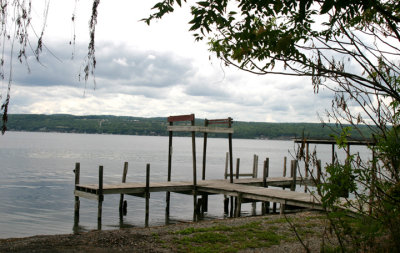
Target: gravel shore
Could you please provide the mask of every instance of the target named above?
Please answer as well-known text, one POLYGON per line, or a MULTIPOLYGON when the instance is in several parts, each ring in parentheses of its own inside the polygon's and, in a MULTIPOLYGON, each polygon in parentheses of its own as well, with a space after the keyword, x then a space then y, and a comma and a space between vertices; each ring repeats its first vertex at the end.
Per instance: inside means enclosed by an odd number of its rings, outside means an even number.
POLYGON ((296 228, 297 233, 312 252, 320 252, 322 240, 321 236, 326 234, 325 227, 325 219, 321 213, 310 211, 285 215, 292 222, 291 226, 285 218, 278 215, 259 216, 206 221, 145 228, 131 228, 107 231, 93 231, 75 234, 37 236, 22 238, 0 239, 0 252, 305 252, 304 248, 298 239, 292 225, 296 228))

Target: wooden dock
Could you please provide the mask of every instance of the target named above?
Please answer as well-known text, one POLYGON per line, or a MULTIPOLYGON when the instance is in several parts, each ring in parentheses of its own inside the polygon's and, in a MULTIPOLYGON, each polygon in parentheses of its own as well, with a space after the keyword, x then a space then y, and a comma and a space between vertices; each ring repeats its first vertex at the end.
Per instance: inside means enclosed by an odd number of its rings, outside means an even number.
MULTIPOLYGON (((269 158, 265 159, 261 178, 257 178, 258 166, 258 156, 254 155, 253 166, 253 173, 239 173, 240 158, 236 159, 236 172, 233 171, 232 137, 233 131, 232 126, 233 122, 232 118, 222 119, 205 119, 204 126, 196 126, 194 114, 187 115, 171 116, 167 118, 168 124, 167 129, 169 133, 168 152, 168 174, 166 182, 150 182, 150 163, 146 167, 146 182, 140 183, 126 183, 126 176, 128 168, 127 162, 125 162, 121 184, 103 184, 103 166, 99 166, 98 184, 80 184, 80 163, 75 164, 75 186, 74 190, 75 202, 75 226, 79 221, 80 197, 98 200, 98 228, 101 229, 102 205, 105 195, 114 194, 120 194, 120 200, 119 204, 120 216, 125 212, 127 206, 123 195, 132 195, 146 198, 145 217, 145 226, 148 226, 149 214, 149 200, 151 192, 166 192, 166 217, 169 217, 170 203, 170 192, 189 194, 193 196, 193 218, 195 222, 202 213, 207 212, 208 200, 208 195, 215 194, 221 194, 225 195, 224 206, 224 212, 228 214, 228 207, 230 202, 230 216, 240 217, 241 203, 245 201, 262 201, 262 213, 268 213, 271 201, 273 205, 272 212, 276 211, 276 203, 280 203, 280 211, 283 212, 286 207, 292 206, 316 209, 321 209, 320 202, 310 194, 297 192, 295 190, 297 184, 312 185, 312 180, 297 177, 298 164, 296 160, 291 161, 290 177, 286 177, 286 156, 284 160, 283 177, 269 178, 269 158), (172 142, 173 132, 191 132, 193 180, 182 182, 172 181, 171 177, 172 165, 172 142), (208 133, 219 133, 228 134, 229 149, 226 156, 224 179, 218 180, 206 180, 206 161, 208 133), (204 138, 203 147, 202 180, 197 180, 195 132, 203 134, 204 138), (282 189, 270 189, 271 186, 284 188, 282 189), (238 178, 242 176, 251 176, 251 178, 238 178), (290 191, 283 190, 290 187, 290 191)), ((321 175, 319 165, 317 181, 321 175)))
MULTIPOLYGON (((102 204, 105 195, 117 194, 121 194, 120 209, 120 216, 123 208, 123 195, 129 195, 146 198, 146 214, 145 223, 148 227, 149 215, 149 203, 150 193, 159 192, 189 194, 195 196, 193 220, 196 221, 198 216, 207 211, 207 203, 208 195, 220 194, 225 195, 224 210, 228 210, 230 196, 231 216, 236 217, 240 216, 241 207, 241 203, 246 201, 255 202, 263 202, 263 211, 266 207, 268 213, 269 211, 270 202, 274 203, 273 208, 276 212, 276 203, 280 203, 280 212, 283 213, 286 206, 291 206, 314 209, 322 209, 320 201, 310 194, 294 191, 295 187, 294 184, 313 185, 312 179, 303 179, 299 177, 242 178, 233 180, 231 184, 229 179, 220 179, 204 180, 198 181, 195 186, 192 181, 178 181, 150 182, 150 164, 147 165, 146 182, 129 182, 113 184, 103 184, 103 166, 99 167, 99 184, 80 184, 79 181, 80 166, 78 162, 75 169, 76 181, 74 192, 75 198, 75 223, 79 223, 79 209, 80 203, 79 198, 84 198, 98 201, 98 228, 101 229, 102 209, 102 204), (274 187, 288 188, 288 190, 267 188, 274 187)), ((165 215, 169 215, 169 196, 167 195, 166 202, 167 206, 165 215)), ((123 178, 126 178, 127 166, 125 162, 123 178)), ((268 174, 264 172, 263 175, 268 174)))

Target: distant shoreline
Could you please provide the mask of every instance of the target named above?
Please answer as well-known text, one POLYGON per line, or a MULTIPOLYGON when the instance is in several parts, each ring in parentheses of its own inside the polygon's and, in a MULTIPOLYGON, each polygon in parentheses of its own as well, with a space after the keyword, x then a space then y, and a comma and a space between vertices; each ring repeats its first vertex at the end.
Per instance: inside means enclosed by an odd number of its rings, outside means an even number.
MULTIPOLYGON (((168 136, 167 127, 167 117, 161 117, 149 118, 125 116, 109 116, 95 115, 79 116, 59 114, 52 115, 32 114, 9 114, 9 119, 7 123, 7 131, 45 132, 68 133, 95 134, 108 134, 127 135, 150 136, 168 136)), ((334 124, 310 123, 279 123, 257 122, 249 122, 233 121, 233 125, 234 131, 233 138, 238 139, 284 140, 291 140, 295 138, 332 139, 332 135, 338 135, 341 131, 339 127, 334 124)), ((370 137, 372 133, 371 129, 367 126, 359 126, 359 131, 351 131, 351 137, 355 139, 365 139, 370 137)), ((218 137, 225 138, 225 134, 208 134, 208 137, 218 137)), ((195 123, 200 126, 204 125, 204 119, 197 119, 195 123)), ((174 136, 190 136, 190 133, 174 133, 174 136)), ((198 138, 204 135, 200 133, 197 133, 198 138)))

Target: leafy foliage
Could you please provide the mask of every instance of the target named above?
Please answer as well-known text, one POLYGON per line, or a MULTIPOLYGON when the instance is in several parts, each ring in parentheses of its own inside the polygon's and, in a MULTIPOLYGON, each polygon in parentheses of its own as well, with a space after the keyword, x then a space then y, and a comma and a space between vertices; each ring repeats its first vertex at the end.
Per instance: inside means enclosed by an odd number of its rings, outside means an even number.
MULTIPOLYGON (((400 52, 400 2, 396 0, 377 0, 371 1, 351 0, 347 1, 337 0, 289 0, 285 1, 275 0, 256 1, 248 0, 231 1, 227 0, 210 0, 195 3, 191 9, 192 16, 191 27, 196 40, 208 40, 212 52, 227 64, 255 74, 278 74, 304 76, 310 77, 316 93, 321 87, 331 90, 334 95, 331 110, 325 112, 329 123, 333 121, 344 130, 337 134, 336 140, 340 148, 346 148, 349 137, 349 126, 360 134, 360 124, 369 125, 377 144, 370 147, 374 152, 374 157, 369 161, 364 161, 356 154, 351 154, 347 149, 348 157, 343 165, 337 162, 326 166, 325 181, 317 187, 331 223, 331 227, 340 242, 340 251, 352 250, 357 251, 373 251, 378 244, 374 235, 388 235, 393 243, 392 250, 400 251, 399 227, 399 168, 400 146, 399 135, 400 111, 400 65, 398 59, 400 52), (346 201, 344 208, 352 210, 360 215, 354 224, 345 219, 346 212, 336 206, 346 201), (349 193, 349 198, 341 198, 349 193)), ((167 0, 159 3, 154 7, 155 13, 144 20, 148 23, 173 11, 174 0, 167 0)), ((302 146, 298 154, 305 154, 302 146)))

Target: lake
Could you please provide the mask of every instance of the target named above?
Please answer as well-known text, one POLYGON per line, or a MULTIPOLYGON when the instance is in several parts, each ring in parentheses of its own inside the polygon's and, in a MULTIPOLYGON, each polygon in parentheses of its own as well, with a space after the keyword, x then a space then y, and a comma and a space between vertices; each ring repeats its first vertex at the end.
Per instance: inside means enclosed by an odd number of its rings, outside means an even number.
MULTIPOLYGON (((126 182, 145 182, 146 163, 151 164, 151 181, 167 181, 168 137, 148 136, 100 135, 54 133, 8 132, 0 138, 0 238, 17 237, 45 234, 61 234, 73 232, 74 218, 74 198, 73 191, 74 175, 73 170, 77 161, 81 163, 81 183, 97 183, 98 165, 104 165, 104 184, 121 182, 124 161, 130 163, 126 182)), ((283 157, 287 156, 289 161, 293 155, 295 146, 293 141, 233 139, 233 157, 241 159, 240 163, 241 173, 252 172, 253 154, 259 155, 259 175, 261 174, 263 159, 270 157, 270 176, 282 176, 283 166, 283 157)), ((106 195, 103 204, 102 229, 114 229, 122 227, 144 227, 145 203, 144 199, 130 196, 125 197, 128 203, 128 212, 121 223, 118 210, 119 196, 106 195)), ((174 137, 173 144, 172 181, 192 180, 192 168, 191 137, 174 137)), ((228 138, 208 138, 207 149, 207 168, 206 179, 222 179, 224 175, 226 153, 228 149, 228 138)), ((191 221, 193 215, 192 196, 171 193, 170 219, 171 223, 191 221)), ((79 231, 86 231, 97 229, 97 201, 81 199, 79 231)), ((165 225, 165 193, 151 193, 149 226, 165 225)), ((210 196, 208 212, 204 219, 224 218, 223 207, 223 196, 210 196)), ((330 145, 318 145, 317 151, 323 164, 331 161, 330 145)), ((196 138, 198 181, 201 177, 201 171, 203 138, 196 138)), ((252 211, 251 204, 243 204, 242 215, 250 215, 252 211)), ((360 151, 367 156, 369 153, 366 147, 352 147, 352 152, 360 151)), ((339 152, 339 157, 344 158, 344 152, 339 152)), ((257 215, 261 208, 257 206, 257 215)), ((309 145, 313 150, 315 145, 309 145)))

